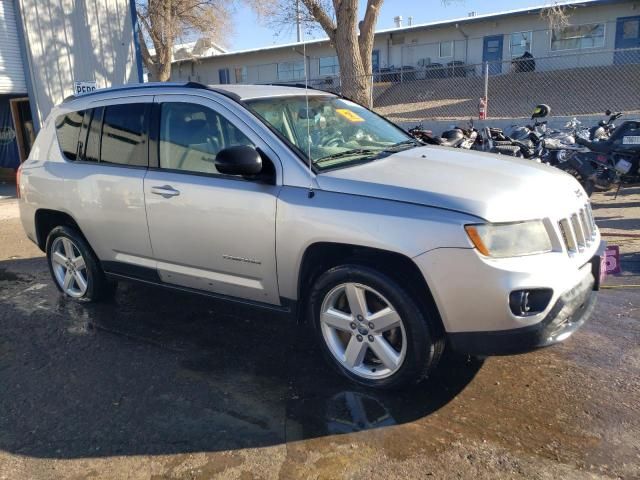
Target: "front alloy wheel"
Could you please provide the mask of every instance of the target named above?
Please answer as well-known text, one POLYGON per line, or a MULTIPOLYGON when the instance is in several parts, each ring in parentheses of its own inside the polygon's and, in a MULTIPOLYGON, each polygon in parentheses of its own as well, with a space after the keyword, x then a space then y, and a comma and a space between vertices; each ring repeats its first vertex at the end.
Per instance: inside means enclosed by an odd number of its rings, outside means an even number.
POLYGON ((400 368, 405 357, 407 348, 406 335, 402 319, 390 302, 381 294, 372 288, 358 283, 349 282, 338 285, 327 293, 322 304, 320 318, 323 337, 331 353, 340 364, 354 374, 364 378, 379 379, 391 376, 400 368))
POLYGON ((370 387, 385 389, 394 389, 417 383, 428 375, 437 364, 444 348, 444 338, 436 310, 430 308, 417 290, 404 288, 393 278, 369 266, 354 264, 347 264, 334 267, 320 275, 311 287, 308 300, 308 307, 322 351, 329 362, 342 374, 357 383, 370 387))

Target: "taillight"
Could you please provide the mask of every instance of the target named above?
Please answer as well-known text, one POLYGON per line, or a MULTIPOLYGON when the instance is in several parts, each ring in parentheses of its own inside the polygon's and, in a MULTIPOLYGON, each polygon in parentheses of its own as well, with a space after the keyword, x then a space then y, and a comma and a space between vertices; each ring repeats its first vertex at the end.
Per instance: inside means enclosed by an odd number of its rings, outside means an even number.
POLYGON ((16 172, 16 195, 19 200, 20 197, 20 182, 22 165, 21 163, 16 172))

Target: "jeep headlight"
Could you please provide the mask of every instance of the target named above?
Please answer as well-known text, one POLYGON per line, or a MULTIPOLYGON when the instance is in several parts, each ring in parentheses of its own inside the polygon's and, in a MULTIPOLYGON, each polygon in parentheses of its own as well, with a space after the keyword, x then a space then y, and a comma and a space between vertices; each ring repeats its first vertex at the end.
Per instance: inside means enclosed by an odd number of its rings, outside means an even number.
POLYGON ((538 220, 512 223, 494 223, 466 225, 465 229, 472 243, 483 255, 494 258, 500 258, 530 255, 548 252, 552 250, 551 240, 543 222, 538 220))

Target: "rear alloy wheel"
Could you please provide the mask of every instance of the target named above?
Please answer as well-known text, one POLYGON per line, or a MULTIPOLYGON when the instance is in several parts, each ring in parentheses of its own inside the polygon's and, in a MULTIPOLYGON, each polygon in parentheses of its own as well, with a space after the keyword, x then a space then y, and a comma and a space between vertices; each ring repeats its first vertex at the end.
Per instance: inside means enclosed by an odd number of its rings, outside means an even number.
POLYGON ((56 281, 63 292, 71 297, 80 298, 86 293, 88 285, 88 274, 85 260, 77 246, 69 238, 60 236, 53 241, 51 248, 51 256, 53 273, 56 281))
POLYGON ((84 238, 75 229, 65 226, 61 226, 53 229, 47 238, 46 251, 50 272, 57 288, 65 295, 77 301, 96 301, 112 294, 115 286, 107 281, 97 258, 84 238))
POLYGON ((331 269, 320 276, 312 287, 309 299, 310 310, 322 349, 330 363, 341 373, 356 382, 366 386, 385 389, 401 387, 418 382, 427 376, 437 363, 444 347, 444 340, 433 318, 413 298, 410 294, 389 277, 371 268, 359 265, 342 265, 331 269))

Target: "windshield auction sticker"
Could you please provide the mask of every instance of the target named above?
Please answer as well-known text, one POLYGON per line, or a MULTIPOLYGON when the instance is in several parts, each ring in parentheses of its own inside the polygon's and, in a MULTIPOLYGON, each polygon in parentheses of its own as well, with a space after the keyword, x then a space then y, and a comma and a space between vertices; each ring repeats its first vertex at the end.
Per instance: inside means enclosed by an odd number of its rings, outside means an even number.
POLYGON ((346 109, 336 109, 335 111, 349 121, 355 123, 360 122, 364 122, 364 119, 354 112, 350 110, 346 109))

